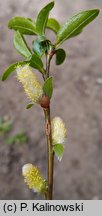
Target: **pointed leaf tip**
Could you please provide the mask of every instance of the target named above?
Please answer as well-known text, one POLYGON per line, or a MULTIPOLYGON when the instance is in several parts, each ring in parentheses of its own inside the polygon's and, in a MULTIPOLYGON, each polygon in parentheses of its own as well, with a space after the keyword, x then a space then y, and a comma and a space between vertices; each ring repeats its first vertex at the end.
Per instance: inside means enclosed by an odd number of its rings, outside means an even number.
POLYGON ((56 47, 57 47, 65 41, 65 40, 78 35, 80 32, 81 34, 82 29, 91 22, 97 17, 99 13, 99 9, 92 9, 94 10, 89 10, 83 11, 79 13, 68 19, 66 23, 62 26, 58 32, 57 37, 56 47))
POLYGON ((50 10, 54 7, 54 1, 53 1, 48 4, 43 8, 42 8, 37 17, 36 24, 36 30, 40 35, 44 35, 47 22, 50 10))
POLYGON ((27 103, 26 109, 29 109, 33 107, 34 103, 29 103, 28 105, 27 103))
POLYGON ((64 146, 61 144, 57 144, 53 146, 53 150, 55 153, 59 161, 61 161, 64 153, 64 146))
POLYGON ((18 65, 22 66, 27 63, 23 62, 25 61, 21 62, 18 62, 10 65, 4 72, 2 76, 2 81, 5 81, 11 73, 15 71, 15 70, 18 65))

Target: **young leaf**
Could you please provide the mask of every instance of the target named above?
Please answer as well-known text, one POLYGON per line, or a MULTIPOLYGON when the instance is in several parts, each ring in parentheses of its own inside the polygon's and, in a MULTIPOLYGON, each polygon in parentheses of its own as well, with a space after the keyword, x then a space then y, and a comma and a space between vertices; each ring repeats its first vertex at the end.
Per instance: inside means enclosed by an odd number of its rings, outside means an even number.
POLYGON ((46 79, 43 86, 43 90, 46 95, 50 98, 52 97, 53 89, 52 77, 50 77, 46 79))
POLYGON ((29 62, 28 60, 29 65, 34 68, 39 70, 41 73, 45 73, 43 66, 43 63, 41 59, 35 54, 33 54, 30 60, 29 62))
POLYGON ((99 10, 97 9, 92 9, 94 10, 89 10, 81 12, 77 14, 69 19, 68 20, 60 29, 58 32, 57 37, 56 47, 57 46, 59 46, 61 44, 67 39, 75 36, 82 31, 83 28, 98 16, 99 12, 99 10))
POLYGON ((53 146, 53 150, 55 153, 59 161, 61 161, 62 157, 63 157, 64 149, 63 145, 61 144, 57 144, 53 146))
POLYGON ((45 37, 43 36, 39 36, 36 40, 32 42, 33 48, 33 50, 36 54, 37 55, 40 57, 42 57, 42 56, 45 52, 47 48, 46 45, 47 41, 45 37))
POLYGON ((12 72, 14 72, 14 71, 18 65, 21 66, 27 63, 23 61, 24 62, 18 62, 10 65, 4 72, 2 76, 2 81, 5 81, 12 72))
POLYGON ((37 17, 36 26, 36 30, 40 35, 44 35, 47 22, 50 10, 54 7, 54 1, 53 1, 48 4, 43 8, 42 9, 38 15, 37 17))
POLYGON ((65 59, 66 55, 65 51, 63 49, 59 49, 57 50, 56 51, 56 65, 59 65, 63 63, 65 59))
POLYGON ((37 34, 34 22, 32 21, 30 20, 32 19, 21 17, 15 17, 11 19, 8 23, 8 27, 11 29, 17 30, 22 34, 33 35, 37 34))
POLYGON ((34 103, 29 103, 28 105, 27 103, 26 109, 29 109, 33 107, 34 103))
POLYGON ((50 18, 49 20, 48 18, 47 26, 45 26, 55 32, 55 34, 57 34, 61 26, 60 25, 56 19, 52 18, 50 18))
POLYGON ((15 34, 14 39, 14 46, 20 54, 24 56, 25 58, 29 58, 32 54, 30 50, 27 45, 27 44, 24 38, 18 30, 15 34))

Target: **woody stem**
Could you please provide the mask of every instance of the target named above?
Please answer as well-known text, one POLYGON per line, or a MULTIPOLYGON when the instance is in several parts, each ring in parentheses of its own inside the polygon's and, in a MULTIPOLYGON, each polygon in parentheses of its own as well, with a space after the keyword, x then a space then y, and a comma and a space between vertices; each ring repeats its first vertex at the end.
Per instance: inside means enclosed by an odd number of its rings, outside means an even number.
POLYGON ((48 199, 52 200, 53 188, 53 175, 54 161, 54 157, 52 142, 51 126, 50 110, 50 106, 48 109, 44 110, 45 118, 46 135, 47 140, 48 156, 48 188, 47 199, 48 199))
MULTIPOLYGON (((53 196, 53 180, 54 164, 54 155, 52 141, 51 125, 51 122, 50 107, 50 104, 49 107, 46 109, 44 109, 45 121, 45 125, 46 135, 47 141, 48 157, 48 188, 47 199, 48 199, 52 200, 53 196)), ((50 49, 50 54, 49 52, 46 56, 46 80, 49 76, 50 68, 50 62, 52 58, 53 55, 51 55, 51 51, 50 49)))

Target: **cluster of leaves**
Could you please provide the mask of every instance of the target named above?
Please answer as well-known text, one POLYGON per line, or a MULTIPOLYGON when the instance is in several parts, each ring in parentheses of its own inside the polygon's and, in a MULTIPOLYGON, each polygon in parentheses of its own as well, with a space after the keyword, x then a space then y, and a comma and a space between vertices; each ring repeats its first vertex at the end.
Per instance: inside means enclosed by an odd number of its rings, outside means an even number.
POLYGON ((35 22, 29 18, 19 17, 15 17, 10 20, 8 24, 8 28, 15 30, 14 41, 13 39, 14 45, 17 50, 24 58, 23 62, 18 62, 11 65, 7 69, 4 73, 2 77, 2 81, 6 80, 9 75, 14 71, 18 64, 23 65, 27 63, 32 67, 36 69, 42 73, 43 74, 47 73, 46 72, 41 58, 45 54, 46 54, 52 45, 51 41, 50 41, 46 38, 45 33, 47 28, 51 29, 56 35, 56 41, 53 45, 55 51, 56 57, 56 64, 59 65, 63 63, 65 59, 66 55, 65 51, 61 48, 57 49, 64 41, 68 39, 76 36, 81 33, 84 27, 97 17, 99 13, 98 9, 89 10, 85 11, 79 13, 67 20, 65 24, 61 26, 57 20, 53 18, 49 18, 49 14, 51 10, 54 6, 54 1, 52 1, 43 8, 42 8, 37 17, 35 22), (32 35, 36 36, 35 40, 32 41, 32 48, 30 49, 24 37, 26 35, 32 35))
MULTIPOLYGON (((25 132, 23 131, 18 132, 16 135, 12 136, 9 136, 9 137, 5 139, 5 143, 9 145, 16 144, 16 143, 18 144, 22 144, 26 142, 28 138, 25 132)), ((11 121, 10 120, 6 120, 0 116, 0 135, 5 135, 9 133, 12 129, 13 125, 11 121)))

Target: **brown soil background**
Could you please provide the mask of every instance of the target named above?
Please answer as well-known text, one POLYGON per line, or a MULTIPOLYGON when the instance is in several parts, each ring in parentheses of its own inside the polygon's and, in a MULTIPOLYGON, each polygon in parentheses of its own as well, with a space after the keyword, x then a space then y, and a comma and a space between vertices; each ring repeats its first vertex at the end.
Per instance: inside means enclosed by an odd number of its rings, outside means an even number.
MULTIPOLYGON (((100 16, 91 24, 87 27, 81 35, 74 39, 65 42, 63 46, 66 50, 67 56, 65 63, 59 67, 54 65, 54 60, 51 69, 51 73, 54 77, 54 92, 52 102, 52 117, 57 116, 55 115, 62 117, 66 124, 68 130, 68 134, 66 143, 65 152, 62 162, 55 161, 54 186, 54 199, 102 199, 102 16, 100 12, 100 16)), ((5 83, 0 82, 0 116, 9 116, 13 122, 13 129, 9 135, 14 135, 22 128, 25 130, 29 137, 29 141, 20 147, 16 145, 12 147, 5 145, 4 140, 5 136, 0 138, 0 199, 38 199, 39 197, 27 188, 23 181, 21 170, 22 165, 26 163, 32 163, 38 166, 41 170, 44 176, 46 176, 47 157, 46 156, 46 142, 44 136, 44 130, 43 125, 44 121, 43 114, 39 106, 35 106, 34 108, 27 111, 25 107, 28 101, 24 93, 21 85, 17 81, 13 73, 5 83)), ((44 0, 20 0, 16 1, 12 0, 5 0, 0 2, 0 69, 0 76, 8 65, 21 59, 16 51, 13 47, 12 39, 13 37, 13 31, 8 30, 7 25, 8 20, 13 16, 23 16, 35 18, 38 12, 42 6, 50 1, 44 0)), ((78 0, 74 1, 70 0, 56 0, 55 8, 52 11, 51 15, 58 19, 62 23, 66 22, 67 18, 82 10, 93 8, 98 8, 102 9, 102 0, 78 0)), ((50 36, 53 42, 55 38, 54 34, 50 33, 50 36)))

